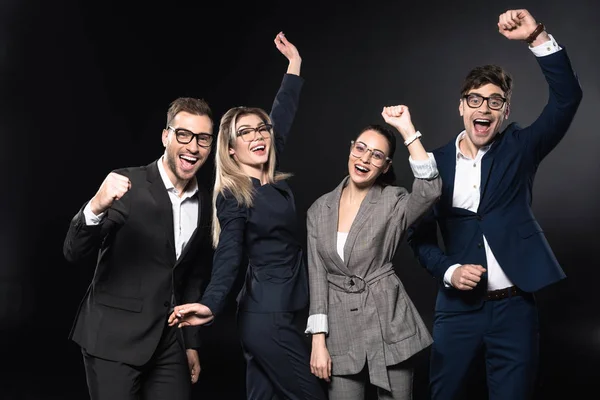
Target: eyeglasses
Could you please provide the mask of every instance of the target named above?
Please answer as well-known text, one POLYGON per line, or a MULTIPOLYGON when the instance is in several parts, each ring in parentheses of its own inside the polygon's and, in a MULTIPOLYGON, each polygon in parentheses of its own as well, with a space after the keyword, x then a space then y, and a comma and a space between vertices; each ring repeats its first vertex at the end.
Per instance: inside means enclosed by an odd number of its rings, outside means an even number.
POLYGON ((370 161, 371 164, 377 167, 381 167, 387 162, 391 161, 391 158, 387 157, 382 151, 374 149, 370 149, 365 143, 358 141, 351 141, 351 155, 357 158, 362 158, 366 153, 371 152, 370 161))
POLYGON ((243 128, 237 131, 237 136, 241 138, 244 142, 251 142, 257 139, 257 134, 261 136, 264 139, 269 139, 272 133, 273 126, 269 124, 264 124, 254 128, 243 128))
POLYGON ((467 103, 469 107, 474 108, 479 108, 483 104, 484 100, 487 101, 488 107, 493 110, 500 110, 504 105, 506 101, 504 97, 497 95, 493 95, 489 97, 485 97, 475 93, 471 93, 463 96, 467 103))
POLYGON ((210 148, 213 140, 213 135, 206 133, 194 133, 186 129, 180 128, 173 128, 172 126, 168 126, 168 129, 174 132, 177 140, 180 144, 189 144, 195 137, 197 142, 198 146, 205 148, 210 148))

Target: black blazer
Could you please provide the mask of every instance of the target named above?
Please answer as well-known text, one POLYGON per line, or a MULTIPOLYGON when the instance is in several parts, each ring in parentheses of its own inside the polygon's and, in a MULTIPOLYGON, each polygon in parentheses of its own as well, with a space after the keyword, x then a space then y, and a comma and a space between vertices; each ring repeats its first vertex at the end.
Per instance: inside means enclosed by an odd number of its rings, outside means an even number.
MULTIPOLYGON (((172 205, 158 170, 158 160, 144 167, 127 168, 114 171, 130 178, 132 188, 108 210, 103 222, 96 226, 86 226, 83 208, 73 218, 64 243, 64 254, 67 260, 74 263, 93 253, 99 254, 93 279, 81 303, 69 337, 94 356, 140 366, 148 361, 157 347, 172 305, 172 293, 177 304, 196 301, 201 295, 204 284, 209 278, 212 253, 210 241, 211 207, 208 193, 200 189, 197 194, 199 201, 198 226, 177 261, 175 251, 172 205)), ((186 348, 199 347, 197 328, 184 328, 183 333, 186 348)))
MULTIPOLYGON (((221 228, 219 243, 215 251, 213 272, 210 283, 200 302, 210 308, 215 315, 219 315, 223 309, 228 295, 246 258, 248 262, 244 284, 237 298, 239 309, 254 312, 288 312, 298 310, 308 305, 308 278, 302 250, 298 235, 298 222, 293 193, 285 180, 270 184, 261 185, 257 179, 251 178, 255 192, 253 207, 240 207, 232 194, 219 194, 216 200, 216 209, 221 228)), ((273 104, 270 115, 274 128, 274 142, 279 162, 298 107, 300 94, 304 80, 299 75, 285 74, 273 104)))

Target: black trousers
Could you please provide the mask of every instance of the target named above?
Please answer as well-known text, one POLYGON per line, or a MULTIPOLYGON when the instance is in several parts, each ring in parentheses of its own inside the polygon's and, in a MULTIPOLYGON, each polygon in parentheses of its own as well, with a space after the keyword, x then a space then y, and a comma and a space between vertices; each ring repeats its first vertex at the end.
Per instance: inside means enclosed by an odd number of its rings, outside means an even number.
POLYGON ((189 400, 191 395, 191 376, 187 362, 187 358, 181 344, 177 340, 177 327, 171 327, 167 326, 154 354, 148 362, 141 366, 135 366, 116 361, 108 360, 92 356, 82 349, 88 387, 91 400, 189 400))
POLYGON ((326 396, 317 377, 310 373, 310 349, 298 326, 297 313, 257 313, 238 311, 237 317, 239 333, 246 362, 246 380, 247 400, 262 400, 281 399, 300 400, 312 399, 325 400, 326 396))

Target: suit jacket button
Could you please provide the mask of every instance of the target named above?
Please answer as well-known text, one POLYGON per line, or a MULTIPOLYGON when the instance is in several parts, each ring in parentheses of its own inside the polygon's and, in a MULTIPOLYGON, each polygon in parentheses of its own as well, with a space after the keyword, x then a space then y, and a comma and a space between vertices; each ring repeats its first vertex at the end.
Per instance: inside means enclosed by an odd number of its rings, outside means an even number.
POLYGON ((163 305, 165 306, 163 307, 169 307, 170 306, 170 302, 169 301, 165 301, 163 305))
POLYGON ((483 244, 481 243, 479 243, 477 244, 478 248, 482 248, 483 246, 483 244))
POLYGON ((355 284, 354 280, 352 278, 349 283, 350 283, 350 286, 354 286, 355 284))
POLYGON ((477 215, 477 220, 481 221, 483 218, 481 215, 477 215))

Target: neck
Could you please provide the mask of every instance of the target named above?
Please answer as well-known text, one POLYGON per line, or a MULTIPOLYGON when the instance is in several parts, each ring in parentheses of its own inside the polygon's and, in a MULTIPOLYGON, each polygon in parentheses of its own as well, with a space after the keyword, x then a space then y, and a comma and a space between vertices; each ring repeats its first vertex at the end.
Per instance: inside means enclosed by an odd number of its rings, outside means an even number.
POLYGON ((363 201, 367 194, 370 188, 370 186, 361 187, 357 186, 350 178, 348 185, 343 189, 342 196, 342 201, 347 204, 359 204, 363 201))
POLYGON ((240 167, 243 172, 247 175, 253 178, 258 179, 261 183, 261 185, 268 183, 268 174, 267 169, 265 164, 258 166, 251 166, 239 163, 240 167))
POLYGON ((163 166, 167 176, 177 191, 177 192, 181 198, 187 186, 190 181, 189 179, 185 180, 179 179, 173 172, 166 161, 166 157, 163 157, 162 160, 163 166))
POLYGON ((473 159, 475 159, 479 150, 482 146, 478 146, 469 140, 468 135, 465 135, 459 142, 459 147, 461 152, 469 157, 473 159))

